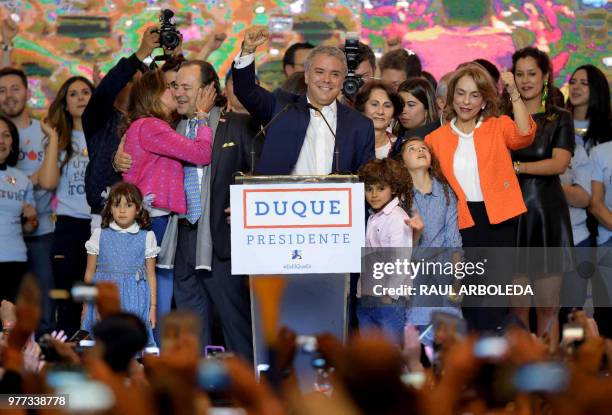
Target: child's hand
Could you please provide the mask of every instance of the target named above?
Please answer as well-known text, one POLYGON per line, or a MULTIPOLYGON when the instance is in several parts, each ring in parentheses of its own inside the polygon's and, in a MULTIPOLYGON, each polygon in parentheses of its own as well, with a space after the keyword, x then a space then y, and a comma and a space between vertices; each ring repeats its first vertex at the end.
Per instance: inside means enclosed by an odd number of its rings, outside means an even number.
POLYGON ((152 306, 151 305, 149 312, 149 321, 152 329, 156 327, 156 307, 152 306))
POLYGON ((413 245, 417 245, 423 231, 424 227, 424 223, 420 215, 416 209, 413 209, 409 218, 405 220, 406 225, 411 226, 413 233, 413 245))

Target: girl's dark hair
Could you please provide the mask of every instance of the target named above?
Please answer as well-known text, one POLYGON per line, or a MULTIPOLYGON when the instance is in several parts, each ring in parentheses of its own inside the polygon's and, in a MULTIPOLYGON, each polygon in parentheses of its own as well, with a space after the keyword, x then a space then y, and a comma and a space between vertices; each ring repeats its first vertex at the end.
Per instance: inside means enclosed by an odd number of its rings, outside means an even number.
MULTIPOLYGON (((431 161, 429 171, 430 176, 438 181, 442 184, 447 206, 450 205, 451 199, 451 194, 454 194, 452 189, 443 173, 438 159, 435 154, 431 149, 429 145, 425 143, 428 147, 430 151, 431 161)), ((403 153, 408 144, 415 141, 424 142, 424 140, 420 137, 411 137, 406 140, 402 143, 400 147, 400 151, 396 154, 395 158, 403 164, 403 153)))
POLYGON ((0 115, 0 120, 6 124, 12 139, 11 150, 6 160, 6 164, 11 167, 15 167, 18 161, 20 149, 19 135, 18 130, 14 123, 10 119, 3 115, 0 115))
POLYGON ((141 192, 135 184, 125 182, 121 182, 114 185, 110 190, 108 198, 104 208, 101 214, 102 218, 101 228, 107 228, 114 219, 112 215, 111 207, 119 205, 122 197, 125 197, 126 201, 136 204, 138 211, 135 220, 141 229, 150 229, 150 219, 148 211, 143 206, 143 197, 141 192))
MULTIPOLYGON (((512 67, 511 71, 516 77, 516 65, 519 60, 530 57, 534 59, 538 67, 543 74, 547 76, 548 92, 545 104, 545 111, 547 114, 549 110, 554 104, 554 98, 555 94, 552 90, 553 86, 553 69, 551 61, 548 55, 544 52, 534 47, 530 46, 516 51, 512 56, 512 67)), ((507 114, 512 114, 512 107, 508 93, 504 90, 504 100, 507 114)))
POLYGON ((72 132, 74 127, 74 123, 72 117, 67 108, 67 96, 69 88, 76 82, 80 81, 86 84, 93 94, 94 87, 93 83, 87 78, 80 76, 74 76, 65 81, 60 88, 54 100, 50 105, 48 113, 48 121, 52 127, 56 129, 58 136, 58 151, 66 151, 66 158, 61 162, 60 170, 69 162, 73 154, 72 141, 72 132))
MULTIPOLYGON (((598 144, 612 140, 611 112, 609 84, 604 73, 593 65, 589 64, 578 67, 573 73, 570 78, 570 82, 578 70, 586 70, 589 88, 589 99, 586 117, 589 121, 589 127, 584 137, 585 146, 588 142, 594 146, 598 144)), ((574 108, 568 97, 566 108, 573 113, 574 108)))
POLYGON ((355 97, 354 102, 354 108, 361 113, 364 113, 366 104, 370 97, 372 91, 376 89, 383 90, 388 96, 394 108, 393 118, 396 118, 402 112, 403 102, 400 96, 388 85, 379 80, 373 80, 364 84, 355 97))
POLYGON ((391 158, 378 159, 371 160, 361 166, 358 172, 359 178, 365 185, 381 184, 390 186, 393 196, 398 197, 403 207, 408 211, 412 205, 412 191, 413 185, 411 176, 408 170, 403 163, 391 158))
POLYGON ((431 83, 424 78, 410 78, 403 82, 398 88, 398 93, 403 92, 409 93, 419 100, 424 106, 427 112, 427 123, 433 122, 439 119, 435 97, 435 91, 432 86, 431 83))

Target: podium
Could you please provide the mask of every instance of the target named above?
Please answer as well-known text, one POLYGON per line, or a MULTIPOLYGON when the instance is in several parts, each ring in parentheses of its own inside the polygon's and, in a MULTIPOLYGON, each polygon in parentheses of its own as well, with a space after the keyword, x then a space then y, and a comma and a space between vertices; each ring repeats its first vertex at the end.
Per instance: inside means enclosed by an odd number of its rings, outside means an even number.
MULTIPOLYGON (((250 275, 252 320, 255 369, 269 365, 269 348, 280 327, 286 326, 299 335, 313 335, 328 332, 345 342, 348 329, 348 305, 351 273, 360 271, 360 256, 365 237, 365 210, 363 186, 355 175, 330 175, 326 176, 242 176, 236 178, 236 184, 231 186, 232 226, 232 275, 250 275)), ((297 349, 294 364, 302 391, 313 390, 316 374, 311 365, 312 355, 297 349)))

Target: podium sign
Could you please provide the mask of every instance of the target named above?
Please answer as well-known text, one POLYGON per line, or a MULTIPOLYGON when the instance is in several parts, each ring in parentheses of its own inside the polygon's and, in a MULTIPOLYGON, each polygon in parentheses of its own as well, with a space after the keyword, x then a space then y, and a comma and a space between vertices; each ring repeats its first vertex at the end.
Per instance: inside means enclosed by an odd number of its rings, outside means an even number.
POLYGON ((280 184, 254 184, 232 185, 230 191, 230 202, 232 211, 231 236, 232 274, 308 274, 360 272, 361 259, 361 248, 364 244, 365 233, 364 200, 364 188, 362 183, 284 183, 280 184))

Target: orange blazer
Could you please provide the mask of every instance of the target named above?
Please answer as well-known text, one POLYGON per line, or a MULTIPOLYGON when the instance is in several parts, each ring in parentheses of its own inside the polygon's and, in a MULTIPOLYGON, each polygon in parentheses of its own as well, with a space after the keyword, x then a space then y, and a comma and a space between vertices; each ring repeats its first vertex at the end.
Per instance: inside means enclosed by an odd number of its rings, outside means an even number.
MULTIPOLYGON (((516 150, 530 146, 535 138, 536 125, 530 115, 530 131, 525 135, 520 134, 516 125, 512 119, 507 116, 491 117, 481 123, 480 127, 474 131, 474 143, 478 164, 478 172, 487 215, 491 224, 497 224, 526 212, 526 208, 511 159, 510 150, 516 150)), ((458 223, 461 230, 475 225, 468 208, 466 197, 457 180, 454 173, 454 157, 458 144, 459 137, 451 130, 450 123, 446 124, 426 136, 425 140, 439 160, 442 171, 458 198, 458 223)))

